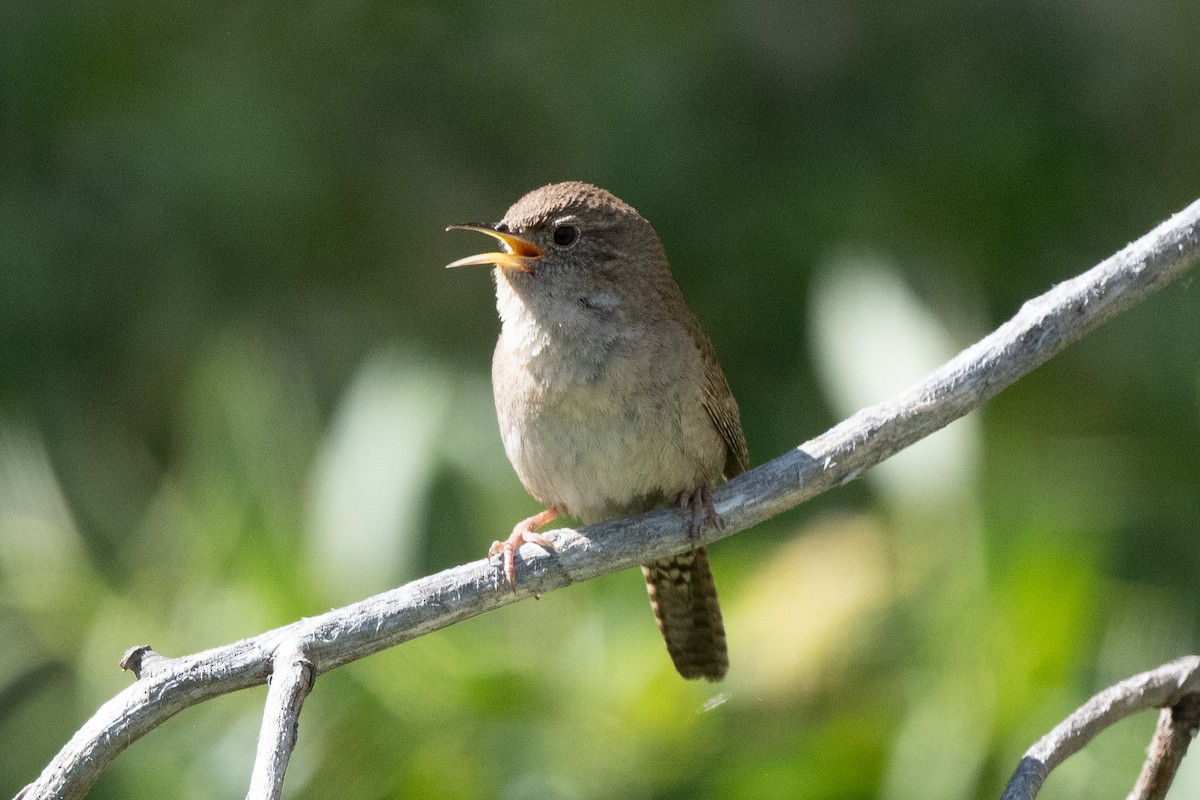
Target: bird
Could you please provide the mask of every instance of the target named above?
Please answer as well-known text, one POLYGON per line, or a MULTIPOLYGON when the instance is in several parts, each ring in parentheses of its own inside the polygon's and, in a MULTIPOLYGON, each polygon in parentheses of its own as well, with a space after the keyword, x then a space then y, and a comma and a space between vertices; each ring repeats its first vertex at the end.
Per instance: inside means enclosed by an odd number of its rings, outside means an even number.
POLYGON ((675 668, 686 679, 722 680, 729 664, 726 636, 707 551, 698 540, 704 525, 717 522, 710 491, 715 478, 730 478, 748 469, 749 459, 737 404, 709 338, 685 302, 657 232, 635 208, 600 187, 571 180, 543 186, 520 197, 496 224, 472 223, 447 227, 483 233, 499 241, 504 249, 460 258, 447 268, 492 264, 501 329, 492 361, 493 394, 504 449, 523 486, 545 509, 517 524, 508 540, 493 542, 488 556, 503 555, 504 578, 515 589, 517 550, 528 542, 553 551, 553 542, 538 530, 563 514, 587 524, 676 504, 684 517, 693 546, 682 553, 642 565, 653 612, 675 668))

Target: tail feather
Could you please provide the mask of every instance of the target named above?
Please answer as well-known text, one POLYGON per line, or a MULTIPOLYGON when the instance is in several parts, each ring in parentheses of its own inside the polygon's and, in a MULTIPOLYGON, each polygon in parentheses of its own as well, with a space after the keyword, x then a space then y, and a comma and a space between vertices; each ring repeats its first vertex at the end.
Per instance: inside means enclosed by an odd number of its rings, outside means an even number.
POLYGON ((719 681, 724 677, 728 668, 727 644, 714 581, 705 548, 701 548, 671 558, 646 564, 642 567, 655 617, 671 658, 678 672, 686 679, 704 678, 710 681, 719 681))

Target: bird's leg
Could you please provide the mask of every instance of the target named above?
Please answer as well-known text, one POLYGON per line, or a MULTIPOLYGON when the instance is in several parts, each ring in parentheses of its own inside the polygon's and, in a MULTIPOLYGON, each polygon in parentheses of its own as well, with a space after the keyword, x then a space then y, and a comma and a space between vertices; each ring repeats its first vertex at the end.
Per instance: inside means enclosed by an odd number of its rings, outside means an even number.
POLYGON ((515 554, 523 543, 532 543, 549 550, 554 550, 553 545, 549 538, 537 532, 542 527, 553 521, 559 515, 556 508, 548 508, 518 523, 506 541, 494 541, 488 551, 489 557, 503 552, 504 572, 509 586, 515 590, 515 554))
POLYGON ((705 524, 711 521, 717 522, 716 512, 712 497, 710 485, 706 480, 691 489, 682 491, 678 497, 678 505, 680 512, 684 515, 688 530, 688 536, 695 548, 698 544, 701 532, 705 524))

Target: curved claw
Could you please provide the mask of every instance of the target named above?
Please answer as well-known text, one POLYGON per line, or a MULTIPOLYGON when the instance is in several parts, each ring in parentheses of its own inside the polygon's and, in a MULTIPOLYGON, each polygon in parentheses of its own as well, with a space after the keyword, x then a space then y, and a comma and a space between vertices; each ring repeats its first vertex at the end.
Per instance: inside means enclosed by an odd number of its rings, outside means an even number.
POLYGON ((504 572, 509 587, 516 591, 516 567, 515 562, 516 554, 523 543, 535 544, 549 551, 553 551, 554 547, 549 538, 537 532, 538 529, 554 520, 558 513, 556 509, 550 508, 524 520, 515 526, 510 536, 504 541, 494 541, 488 551, 489 558, 502 552, 504 572))
POLYGON ((710 522, 720 525, 713 502, 710 485, 706 481, 692 489, 682 491, 678 497, 678 506, 680 511, 685 517, 689 538, 694 542, 698 541, 703 527, 710 522))

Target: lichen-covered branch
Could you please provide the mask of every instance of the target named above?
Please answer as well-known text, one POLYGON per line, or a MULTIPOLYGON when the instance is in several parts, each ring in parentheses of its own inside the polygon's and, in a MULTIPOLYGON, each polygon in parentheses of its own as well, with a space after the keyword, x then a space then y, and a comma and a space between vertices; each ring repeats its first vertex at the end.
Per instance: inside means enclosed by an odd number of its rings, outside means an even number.
MULTIPOLYGON (((137 658, 138 680, 99 709, 23 793, 24 798, 79 798, 123 748, 179 711, 209 698, 266 682, 283 652, 302 653, 316 675, 421 635, 524 598, 677 553, 693 545, 678 514, 667 509, 578 529, 552 531, 557 551, 552 555, 532 546, 521 551, 520 582, 515 592, 508 589, 495 562, 479 561, 449 569, 357 603, 225 646, 182 658, 164 658, 146 649, 137 658)), ((861 411, 825 433, 715 490, 714 502, 722 523, 703 532, 706 542, 732 535, 844 482, 969 412, 1104 322, 1142 300, 1184 272, 1200 258, 1200 200, 1102 263, 1025 304, 1012 319, 902 394, 861 411)))

